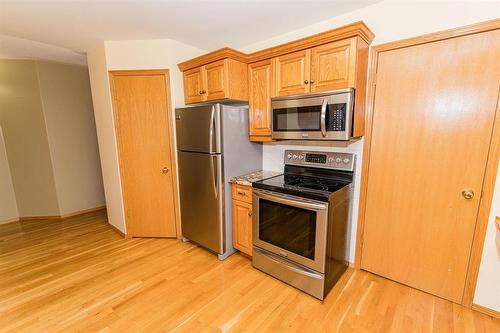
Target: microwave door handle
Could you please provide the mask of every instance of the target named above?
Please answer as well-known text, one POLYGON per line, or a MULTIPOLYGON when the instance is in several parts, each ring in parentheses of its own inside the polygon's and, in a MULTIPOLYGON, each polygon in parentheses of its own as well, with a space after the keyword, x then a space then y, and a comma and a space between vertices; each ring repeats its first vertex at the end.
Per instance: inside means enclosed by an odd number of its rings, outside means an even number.
POLYGON ((326 111, 328 104, 328 99, 324 98, 322 103, 321 110, 320 118, 321 124, 320 122, 321 129, 321 133, 323 137, 326 137, 326 111))

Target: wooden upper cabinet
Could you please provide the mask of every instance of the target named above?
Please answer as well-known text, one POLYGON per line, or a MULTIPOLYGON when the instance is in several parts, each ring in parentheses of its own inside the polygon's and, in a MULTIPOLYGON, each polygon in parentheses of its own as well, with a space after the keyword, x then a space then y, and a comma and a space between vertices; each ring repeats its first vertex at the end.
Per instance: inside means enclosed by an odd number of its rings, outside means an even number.
POLYGON ((284 96, 308 93, 310 90, 309 80, 310 80, 310 49, 288 54, 281 56, 275 58, 276 74, 276 96, 284 96))
POLYGON ((185 104, 224 99, 248 100, 247 71, 247 64, 228 58, 197 67, 183 72, 184 80, 185 104))
POLYGON ((227 78, 228 66, 226 60, 221 60, 204 66, 206 74, 206 100, 210 100, 223 99, 228 92, 227 82, 227 78))
POLYGON ((349 39, 322 45, 311 49, 311 92, 318 92, 345 88, 350 87, 354 87, 355 70, 356 60, 356 38, 349 39))
POLYGON ((361 137, 364 133, 364 123, 368 53, 368 47, 375 36, 363 22, 356 22, 351 24, 287 43, 248 54, 229 48, 223 48, 178 64, 180 70, 184 72, 185 96, 186 104, 222 99, 249 100, 249 132, 251 141, 272 141, 272 121, 271 98, 329 91, 354 87, 355 93, 352 137, 361 137))
POLYGON ((248 65, 248 77, 249 81, 248 85, 249 93, 249 123, 250 141, 269 141, 271 136, 271 99, 274 95, 274 60, 272 59, 262 61, 248 65))
POLYGON ((195 68, 187 71, 183 73, 184 89, 185 102, 186 104, 203 102, 204 96, 202 92, 204 85, 204 79, 203 74, 202 67, 198 67, 200 68, 195 68))

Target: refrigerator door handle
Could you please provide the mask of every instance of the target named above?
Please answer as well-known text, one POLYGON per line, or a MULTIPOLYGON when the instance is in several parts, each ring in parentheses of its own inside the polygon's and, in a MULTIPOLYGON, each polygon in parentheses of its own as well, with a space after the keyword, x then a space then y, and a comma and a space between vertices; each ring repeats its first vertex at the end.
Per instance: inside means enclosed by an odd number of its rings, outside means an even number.
POLYGON ((211 156, 210 167, 213 184, 213 188, 216 200, 217 198, 218 200, 218 185, 217 187, 218 178, 216 173, 217 171, 216 170, 217 166, 214 167, 214 161, 217 165, 218 163, 217 158, 219 157, 217 156, 211 156))
POLYGON ((209 138, 209 153, 213 153, 213 149, 214 133, 215 114, 215 108, 216 107, 212 106, 211 111, 210 121, 209 138))

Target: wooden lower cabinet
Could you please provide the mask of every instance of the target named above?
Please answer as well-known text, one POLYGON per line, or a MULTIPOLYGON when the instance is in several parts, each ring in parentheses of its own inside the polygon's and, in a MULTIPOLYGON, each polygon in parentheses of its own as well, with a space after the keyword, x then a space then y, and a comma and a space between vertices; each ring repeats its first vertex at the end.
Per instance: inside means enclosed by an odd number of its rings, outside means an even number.
POLYGON ((232 206, 233 239, 233 246, 238 250, 252 257, 252 207, 251 196, 245 196, 242 200, 236 199, 234 194, 243 191, 251 193, 251 187, 233 184, 232 189, 233 193, 232 206))

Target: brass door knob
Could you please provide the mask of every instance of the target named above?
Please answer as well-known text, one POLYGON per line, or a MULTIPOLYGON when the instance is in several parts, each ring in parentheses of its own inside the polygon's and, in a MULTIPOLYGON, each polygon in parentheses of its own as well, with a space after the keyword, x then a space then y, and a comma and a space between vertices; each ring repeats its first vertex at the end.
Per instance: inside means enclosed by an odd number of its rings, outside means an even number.
POLYGON ((470 190, 463 190, 462 192, 462 196, 466 199, 468 200, 473 198, 474 196, 474 191, 470 190))
POLYGON ((166 167, 164 167, 161 169, 162 173, 168 173, 169 169, 166 167))

